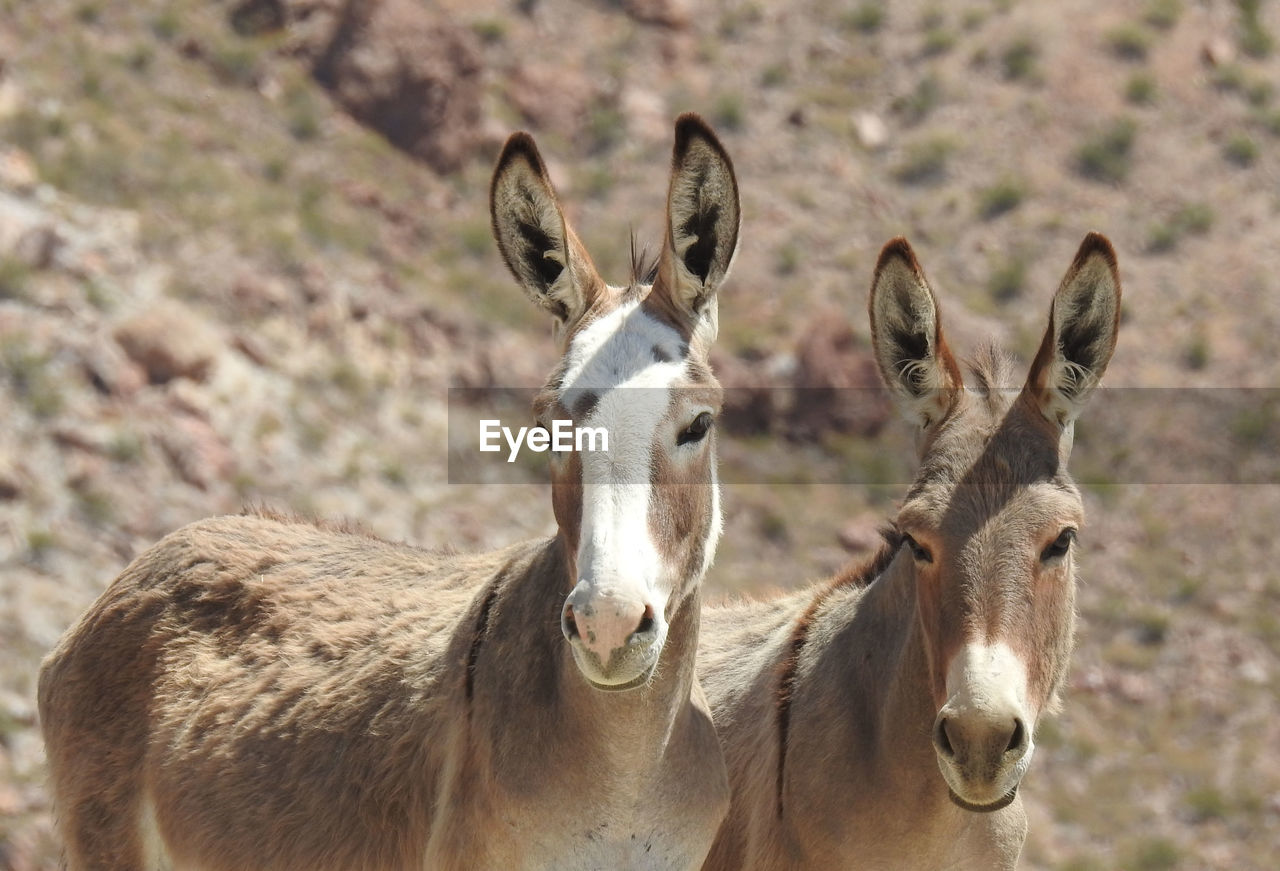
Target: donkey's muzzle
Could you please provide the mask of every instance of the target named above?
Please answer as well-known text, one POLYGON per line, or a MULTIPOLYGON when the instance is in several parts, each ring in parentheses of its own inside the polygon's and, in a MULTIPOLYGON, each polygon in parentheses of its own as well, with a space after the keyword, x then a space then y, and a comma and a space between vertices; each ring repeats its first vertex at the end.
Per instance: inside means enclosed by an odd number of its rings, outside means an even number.
POLYGON ((583 673, 592 683, 606 687, 632 684, 652 670, 660 650, 664 634, 662 625, 652 604, 611 590, 594 590, 583 580, 567 598, 562 612, 561 627, 565 637, 571 644, 576 662, 583 673))
POLYGON ((947 705, 937 717, 933 731, 933 741, 941 770, 948 784, 953 802, 968 810, 991 811, 1007 806, 1012 800, 1029 763, 1033 746, 1029 729, 1021 717, 1011 713, 982 710, 952 711, 947 705))

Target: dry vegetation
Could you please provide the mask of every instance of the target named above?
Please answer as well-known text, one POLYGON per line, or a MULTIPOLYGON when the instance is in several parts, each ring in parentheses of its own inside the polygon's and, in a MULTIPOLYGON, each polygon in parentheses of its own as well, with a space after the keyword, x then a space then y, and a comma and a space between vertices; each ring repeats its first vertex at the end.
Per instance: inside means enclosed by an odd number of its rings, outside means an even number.
MULTIPOLYGON (((607 278, 625 278, 628 232, 657 239, 672 117, 695 108, 717 125, 737 163, 746 216, 741 251, 722 307, 721 372, 727 385, 867 386, 865 298, 876 250, 892 235, 908 234, 929 271, 960 349, 991 333, 1026 359, 1040 333, 1052 288, 1086 229, 1105 231, 1119 248, 1127 302, 1120 346, 1107 378, 1111 386, 1238 388, 1280 384, 1274 337, 1280 333, 1280 3, 1187 0, 898 2, 693 0, 443 1, 429 14, 453 29, 478 70, 462 165, 436 171, 357 123, 314 77, 306 26, 274 28, 270 14, 307 3, 97 0, 0 1, 0 672, 0 870, 57 867, 32 698, 38 659, 134 553, 180 523, 250 503, 359 520, 382 536, 483 548, 552 528, 548 497, 539 486, 450 486, 444 462, 447 386, 533 385, 552 359, 546 328, 503 271, 487 230, 486 187, 491 158, 509 129, 534 129, 571 214, 607 278)), ((1088 484, 1079 650, 1064 713, 1046 726, 1025 794, 1033 822, 1023 867, 1038 869, 1267 869, 1280 853, 1280 555, 1276 542, 1280 401, 1263 392, 1178 429, 1160 428, 1157 402, 1139 404, 1148 425, 1126 421, 1124 399, 1081 427, 1078 467, 1088 484), (1150 454, 1194 484, 1135 484, 1150 454)), ((855 557, 903 489, 902 428, 854 428, 779 402, 778 420, 748 420, 721 440, 728 479, 727 495, 728 527, 711 583, 722 592, 789 588, 855 557)))

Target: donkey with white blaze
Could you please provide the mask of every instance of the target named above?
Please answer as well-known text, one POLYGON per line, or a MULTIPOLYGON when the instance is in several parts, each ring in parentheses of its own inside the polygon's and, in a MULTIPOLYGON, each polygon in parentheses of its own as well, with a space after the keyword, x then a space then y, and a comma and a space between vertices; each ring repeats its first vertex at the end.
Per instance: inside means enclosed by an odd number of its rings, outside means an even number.
POLYGON ((1066 470, 1076 416, 1103 374, 1115 346, 1121 294, 1114 252, 1104 236, 1088 235, 1052 302, 1049 325, 1022 389, 1012 391, 1008 361, 990 348, 975 361, 968 387, 944 337, 934 296, 906 240, 892 240, 879 255, 869 309, 877 365, 902 411, 918 428, 919 472, 887 534, 886 546, 868 565, 772 601, 733 604, 704 611, 699 667, 730 771, 732 804, 705 869, 1013 869, 1025 838, 1027 823, 1017 789, 1031 762, 1037 721, 1056 701, 1073 646, 1076 533, 1084 518, 1081 498, 1066 470))
POLYGON ((186 526, 138 557, 67 634, 42 667, 38 699, 59 823, 71 871, 422 871, 426 869, 688 869, 701 865, 728 805, 727 773, 694 668, 703 578, 721 530, 712 427, 722 396, 706 360, 716 329, 716 295, 736 248, 740 209, 732 166, 717 138, 696 115, 678 119, 664 245, 655 269, 624 287, 607 286, 565 220, 534 142, 526 133, 511 136, 497 163, 491 189, 492 223, 502 255, 529 297, 554 316, 563 358, 534 403, 542 426, 554 419, 610 430, 610 452, 559 454, 551 467, 556 536, 470 557, 434 553, 318 525, 268 516, 221 517, 186 526))

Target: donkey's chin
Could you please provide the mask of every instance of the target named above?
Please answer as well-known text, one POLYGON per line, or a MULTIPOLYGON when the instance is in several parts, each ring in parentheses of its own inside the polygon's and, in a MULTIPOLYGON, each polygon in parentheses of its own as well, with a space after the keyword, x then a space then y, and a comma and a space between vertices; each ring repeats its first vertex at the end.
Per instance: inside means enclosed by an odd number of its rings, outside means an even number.
POLYGON ((623 692, 639 688, 649 683, 656 669, 656 663, 639 675, 624 683, 612 684, 601 683, 584 674, 585 679, 594 689, 605 692, 623 692))
POLYGON ((572 649, 575 663, 586 681, 594 688, 602 691, 617 692, 635 689, 648 684, 656 669, 661 649, 661 645, 656 645, 650 650, 626 650, 617 652, 611 657, 607 667, 603 668, 597 655, 574 644, 572 649))
POLYGON ((948 798, 958 807, 969 812, 980 813, 988 813, 1000 810, 1012 803, 1017 796, 1018 786, 1016 785, 994 802, 987 804, 980 804, 971 802, 963 798, 952 788, 948 786, 948 798))
POLYGON ((1016 766, 1011 770, 1005 772, 993 782, 977 784, 967 780, 953 767, 940 762, 940 767, 948 788, 948 796, 952 803, 963 810, 976 813, 988 813, 1000 810, 1008 806, 1016 799, 1022 777, 1025 772, 1025 766, 1016 766))

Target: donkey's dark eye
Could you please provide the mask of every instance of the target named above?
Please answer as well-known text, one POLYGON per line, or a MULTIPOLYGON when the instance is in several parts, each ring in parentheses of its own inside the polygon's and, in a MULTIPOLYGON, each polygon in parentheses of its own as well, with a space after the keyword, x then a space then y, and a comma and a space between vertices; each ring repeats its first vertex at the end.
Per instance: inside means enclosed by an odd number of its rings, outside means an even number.
POLYGON ((908 534, 904 534, 903 538, 903 542, 909 549, 913 557, 917 562, 926 563, 933 563, 933 558, 931 552, 925 547, 918 543, 913 537, 908 534))
POLYGON ((677 436, 677 445, 699 442, 704 438, 711 428, 714 422, 713 414, 703 411, 677 436))
POLYGON ((1047 562, 1064 557, 1069 550, 1072 543, 1076 538, 1076 529, 1068 528, 1063 530, 1055 540, 1042 551, 1040 558, 1042 562, 1047 562))

